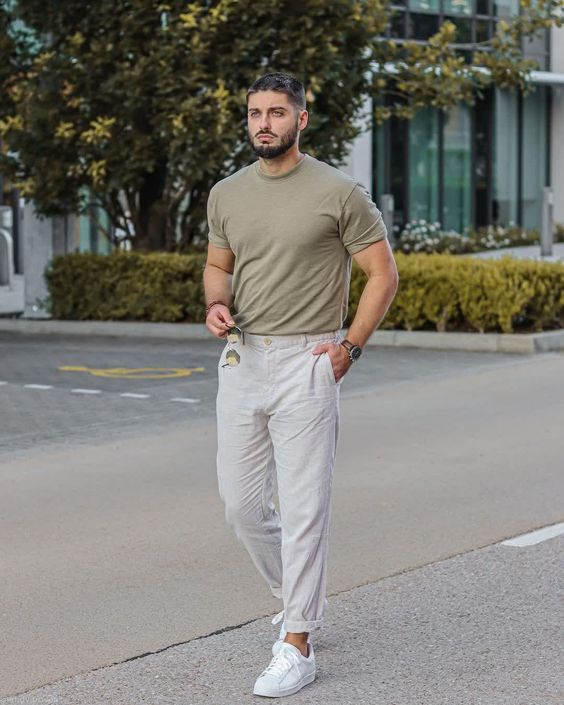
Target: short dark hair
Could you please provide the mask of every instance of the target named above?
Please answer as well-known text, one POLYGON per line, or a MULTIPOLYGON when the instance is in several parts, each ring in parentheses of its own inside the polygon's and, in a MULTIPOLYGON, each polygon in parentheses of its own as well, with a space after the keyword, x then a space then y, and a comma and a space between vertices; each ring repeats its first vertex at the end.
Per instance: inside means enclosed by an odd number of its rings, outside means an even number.
POLYGON ((298 110, 306 110, 306 99, 304 85, 298 80, 289 74, 279 73, 270 73, 262 76, 253 82, 247 92, 247 103, 248 105, 249 96, 260 91, 274 91, 284 93, 287 95, 291 102, 298 110))

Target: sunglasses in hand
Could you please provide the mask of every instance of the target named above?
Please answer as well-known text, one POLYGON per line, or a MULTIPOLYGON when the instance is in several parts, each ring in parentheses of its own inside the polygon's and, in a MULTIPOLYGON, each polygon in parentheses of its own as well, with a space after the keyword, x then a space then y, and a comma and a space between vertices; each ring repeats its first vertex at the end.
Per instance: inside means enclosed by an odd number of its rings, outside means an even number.
POLYGON ((236 326, 232 326, 227 333, 227 338, 228 350, 226 354, 226 363, 222 365, 222 367, 231 366, 237 366, 240 362, 240 354, 232 346, 240 342, 244 345, 244 335, 241 329, 236 326))

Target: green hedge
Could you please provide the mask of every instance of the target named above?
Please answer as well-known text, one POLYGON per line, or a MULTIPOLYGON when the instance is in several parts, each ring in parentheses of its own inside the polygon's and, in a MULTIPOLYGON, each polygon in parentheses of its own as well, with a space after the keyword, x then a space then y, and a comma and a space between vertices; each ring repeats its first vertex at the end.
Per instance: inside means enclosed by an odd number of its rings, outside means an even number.
POLYGON ((48 304, 52 317, 59 319, 88 320, 126 320, 160 322, 202 322, 205 310, 202 278, 206 256, 163 253, 146 254, 127 252, 117 252, 107 256, 88 253, 77 253, 54 257, 45 274, 49 292, 48 304))
MULTIPOLYGON (((412 330, 520 331, 541 330, 564 327, 564 264, 519 260, 506 256, 498 260, 486 260, 442 254, 420 255, 395 253, 400 279, 398 291, 381 327, 412 330)), ((49 290, 49 307, 54 318, 81 320, 128 320, 186 322, 202 322, 205 310, 202 278, 206 254, 181 255, 162 253, 148 254, 120 252, 110 255, 72 254, 54 258, 46 273, 49 290)), ((354 316, 366 277, 354 263, 347 326, 354 316)))

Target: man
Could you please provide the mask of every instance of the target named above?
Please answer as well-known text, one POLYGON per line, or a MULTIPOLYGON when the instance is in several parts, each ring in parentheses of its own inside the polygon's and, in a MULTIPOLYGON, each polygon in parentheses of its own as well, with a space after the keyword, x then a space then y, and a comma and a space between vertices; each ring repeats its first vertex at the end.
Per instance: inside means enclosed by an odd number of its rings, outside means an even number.
POLYGON ((397 289, 398 277, 382 217, 365 188, 341 171, 299 151, 299 134, 308 124, 304 86, 291 76, 277 73, 260 77, 247 92, 248 138, 259 159, 213 186, 208 201, 209 247, 204 279, 207 306, 206 325, 212 334, 228 340, 218 363, 217 427, 218 431, 217 471, 220 495, 225 504, 226 517, 275 596, 283 600, 283 622, 270 665, 259 675, 253 693, 273 697, 293 694, 315 679, 315 657, 309 633, 321 626, 324 612, 332 479, 339 428, 339 396, 342 379, 387 311, 397 289), (355 317, 344 341, 339 333, 347 313, 352 256, 368 276, 355 317), (273 503, 273 471, 277 479, 280 514, 273 503))

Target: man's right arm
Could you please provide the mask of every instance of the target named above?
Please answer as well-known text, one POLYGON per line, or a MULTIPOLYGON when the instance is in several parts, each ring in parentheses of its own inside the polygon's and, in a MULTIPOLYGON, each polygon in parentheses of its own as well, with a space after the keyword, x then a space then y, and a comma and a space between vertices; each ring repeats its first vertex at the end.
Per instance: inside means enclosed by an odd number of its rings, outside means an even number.
POLYGON ((225 338, 229 328, 235 324, 229 310, 233 303, 232 282, 232 276, 235 260, 235 256, 231 249, 215 246, 210 243, 208 247, 207 259, 203 277, 206 306, 213 301, 221 301, 224 305, 216 303, 210 310, 206 319, 206 325, 212 334, 220 338, 225 338))

